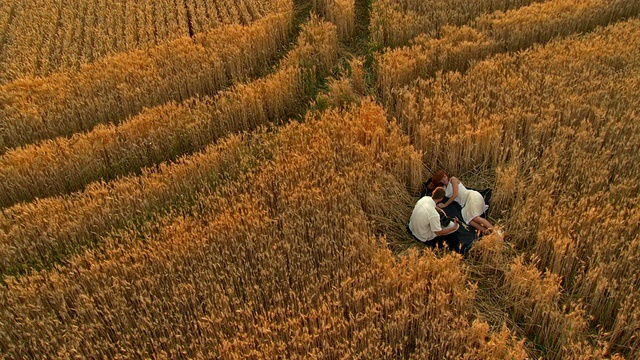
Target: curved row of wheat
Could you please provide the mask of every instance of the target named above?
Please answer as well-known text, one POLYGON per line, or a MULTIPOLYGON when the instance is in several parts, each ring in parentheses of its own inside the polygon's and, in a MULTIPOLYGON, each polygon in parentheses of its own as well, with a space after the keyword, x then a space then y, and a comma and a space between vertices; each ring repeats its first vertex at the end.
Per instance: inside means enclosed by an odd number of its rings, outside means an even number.
POLYGON ((89 0, 69 2, 59 1, 27 0, 23 1, 1 1, 0 6, 0 85, 23 77, 46 76, 64 69, 79 70, 80 66, 120 52, 138 50, 156 46, 163 42, 204 32, 225 24, 247 24, 273 12, 280 12, 281 1, 247 0, 217 0, 213 1, 193 0, 176 1, 166 0, 145 0, 141 1, 121 0, 110 1, 100 0, 89 0))
POLYGON ((100 123, 116 123, 141 111, 144 107, 153 106, 173 100, 181 100, 197 95, 209 95, 233 83, 244 80, 264 69, 290 40, 294 13, 290 2, 290 7, 282 12, 269 15, 247 26, 231 25, 200 34, 192 38, 181 38, 147 50, 120 54, 88 65, 77 72, 63 72, 43 78, 21 79, 0 87, 0 151, 41 140, 88 130, 100 123))
MULTIPOLYGON (((423 160, 429 168, 444 168, 454 174, 484 169, 496 172, 497 180, 492 201, 495 212, 501 215, 514 242, 537 257, 540 269, 548 269, 562 278, 563 290, 583 308, 584 319, 593 318, 591 325, 603 329, 596 339, 610 351, 634 358, 640 354, 640 342, 636 335, 640 325, 637 294, 640 290, 637 279, 640 269, 636 260, 640 253, 640 207, 640 175, 636 154, 640 145, 638 109, 640 93, 640 20, 634 19, 597 30, 588 35, 556 42, 513 55, 501 55, 477 64, 464 75, 452 72, 428 81, 423 80, 398 92, 394 102, 402 112, 398 121, 409 131, 414 145, 424 154, 423 160)), ((550 348, 560 348, 562 344, 550 342, 550 348)), ((569 303, 561 302, 558 308, 571 307, 569 303)))
POLYGON ((188 100, 180 104, 171 103, 146 110, 118 125, 99 125, 90 132, 77 134, 70 138, 59 138, 9 151, 0 157, 0 206, 6 206, 21 201, 30 201, 37 197, 45 197, 79 190, 92 181, 113 179, 117 176, 136 171, 143 167, 175 158, 180 155, 197 151, 226 134, 249 130, 268 122, 297 114, 314 91, 317 80, 325 76, 336 62, 338 47, 335 31, 329 23, 321 23, 313 20, 300 31, 297 45, 282 61, 276 72, 266 77, 249 83, 237 85, 212 97, 201 97, 188 100))
POLYGON ((355 0, 312 0, 312 9, 318 14, 328 21, 329 21, 336 25, 339 37, 342 42, 346 41, 352 37, 355 27, 356 16, 355 11, 355 0))
MULTIPOLYGON (((611 355, 601 344, 595 341, 589 328, 589 316, 586 312, 584 304, 579 301, 564 302, 563 278, 548 270, 542 271, 538 268, 539 262, 535 256, 515 255, 511 244, 500 235, 483 236, 473 247, 464 261, 469 270, 469 277, 477 282, 478 291, 475 304, 483 318, 494 325, 501 325, 507 318, 513 331, 528 338, 525 343, 529 351, 529 358, 562 359, 595 359, 605 358, 611 355)), ((622 359, 620 354, 611 358, 622 359)))
POLYGON ((449 255, 439 259, 432 254, 421 257, 414 253, 396 260, 371 234, 370 214, 394 212, 407 206, 396 193, 406 192, 403 182, 412 167, 420 167, 418 157, 396 127, 390 126, 382 109, 373 103, 366 103, 346 114, 329 111, 319 119, 307 119, 305 124, 294 123, 250 141, 259 141, 260 153, 245 153, 246 160, 260 162, 253 172, 235 182, 222 186, 194 206, 192 215, 166 219, 151 230, 127 233, 108 247, 79 256, 66 267, 10 281, 6 290, 0 293, 0 345, 10 357, 40 356, 139 357, 237 358, 251 356, 268 358, 329 357, 359 357, 372 358, 474 355, 480 357, 502 351, 504 356, 526 357, 521 345, 508 330, 493 334, 481 320, 471 323, 474 289, 468 286, 457 255, 449 255))
MULTIPOLYGON (((321 76, 334 66, 337 54, 337 38, 335 26, 329 23, 312 20, 302 29, 299 43, 282 62, 280 71, 264 79, 231 90, 214 99, 195 101, 182 106, 172 105, 158 109, 164 116, 139 116, 136 122, 126 123, 121 127, 104 128, 91 136, 111 138, 110 142, 96 142, 92 137, 79 139, 74 156, 69 163, 64 163, 71 152, 55 154, 54 158, 46 160, 64 165, 54 170, 43 166, 34 181, 50 176, 56 178, 51 185, 65 186, 65 176, 78 176, 75 184, 83 185, 83 176, 101 176, 110 171, 118 171, 118 166, 147 165, 150 159, 166 159, 165 151, 178 149, 193 151, 232 131, 248 130, 291 112, 295 112, 313 90, 316 76, 321 76), (114 167, 103 166, 106 159, 112 159, 114 167), (124 164, 117 163, 119 157, 124 159, 124 164), (166 117, 166 109, 174 112, 166 117)), ((93 183, 83 192, 60 197, 38 200, 33 203, 21 204, 5 209, 0 220, 0 272, 22 272, 31 266, 40 268, 94 242, 107 231, 136 221, 162 209, 186 201, 220 177, 231 176, 218 162, 224 163, 228 152, 235 162, 234 147, 223 142, 219 150, 215 147, 193 157, 186 157, 174 165, 162 165, 159 171, 144 170, 142 177, 129 176, 107 184, 93 183), (212 164, 200 167, 206 161, 212 164)), ((34 191, 47 191, 43 188, 34 191)))
POLYGON ((504 11, 528 5, 532 3, 546 0, 487 0, 477 1, 455 0, 431 0, 427 1, 421 0, 377 0, 372 3, 370 26, 371 40, 375 47, 396 47, 405 45, 418 34, 426 34, 432 37, 440 37, 443 28, 449 25, 459 26, 468 23, 481 14, 500 10, 504 11))
POLYGON ((388 105, 394 89, 408 84, 418 77, 431 77, 438 71, 463 71, 472 63, 493 54, 524 49, 536 43, 543 43, 560 36, 589 31, 599 26, 640 14, 640 2, 621 0, 556 0, 536 4, 505 12, 498 12, 478 18, 471 27, 449 27, 443 30, 443 36, 437 39, 427 36, 415 38, 414 45, 384 52, 376 56, 378 91, 388 105))

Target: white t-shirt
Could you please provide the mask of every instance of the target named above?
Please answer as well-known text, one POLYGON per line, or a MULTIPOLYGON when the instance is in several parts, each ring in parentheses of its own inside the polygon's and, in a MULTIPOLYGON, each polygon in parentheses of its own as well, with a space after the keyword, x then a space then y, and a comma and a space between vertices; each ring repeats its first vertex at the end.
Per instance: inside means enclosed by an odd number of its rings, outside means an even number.
POLYGON ((440 217, 438 212, 436 209, 436 205, 431 197, 425 196, 420 199, 416 204, 412 213, 409 223, 409 228, 415 237, 424 242, 434 239, 436 236, 435 232, 442 230, 440 222, 440 217))

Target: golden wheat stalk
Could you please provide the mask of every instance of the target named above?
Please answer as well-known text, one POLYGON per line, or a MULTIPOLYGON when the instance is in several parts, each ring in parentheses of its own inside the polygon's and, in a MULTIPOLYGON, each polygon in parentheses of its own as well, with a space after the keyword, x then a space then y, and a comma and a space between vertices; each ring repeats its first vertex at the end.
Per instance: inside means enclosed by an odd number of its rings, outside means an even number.
POLYGON ((0 119, 0 151, 41 140, 88 130, 101 123, 117 123, 147 107, 173 100, 181 100, 197 95, 212 94, 234 82, 246 80, 268 64, 288 40, 293 18, 293 9, 289 8, 280 13, 267 16, 249 26, 231 25, 197 35, 194 39, 183 38, 143 51, 137 51, 113 56, 87 66, 76 72, 63 72, 44 78, 21 79, 0 87, 0 109, 3 115, 0 119))
POLYGON ((69 3, 56 1, 46 2, 29 0, 20 2, 5 1, 0 4, 0 46, 3 50, 0 59, 0 85, 26 77, 45 77, 63 70, 78 70, 83 66, 120 52, 149 49, 161 43, 209 31, 216 27, 232 24, 248 24, 268 14, 281 11, 287 0, 268 1, 264 0, 213 1, 193 0, 144 0, 133 2, 119 0, 110 2, 85 0, 69 3))

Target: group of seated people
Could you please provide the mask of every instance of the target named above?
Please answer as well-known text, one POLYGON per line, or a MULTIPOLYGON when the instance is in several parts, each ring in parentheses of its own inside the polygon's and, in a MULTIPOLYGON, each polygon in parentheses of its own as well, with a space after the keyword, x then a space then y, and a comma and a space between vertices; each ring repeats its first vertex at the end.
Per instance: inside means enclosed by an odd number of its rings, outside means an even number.
POLYGON ((495 227, 483 216, 488 209, 484 196, 478 191, 466 188, 458 178, 452 177, 442 171, 437 171, 432 177, 430 182, 425 183, 424 196, 419 199, 414 208, 407 227, 408 231, 415 239, 428 244, 435 244, 439 238, 446 239, 449 246, 453 246, 458 251, 465 252, 477 237, 491 233, 495 227))

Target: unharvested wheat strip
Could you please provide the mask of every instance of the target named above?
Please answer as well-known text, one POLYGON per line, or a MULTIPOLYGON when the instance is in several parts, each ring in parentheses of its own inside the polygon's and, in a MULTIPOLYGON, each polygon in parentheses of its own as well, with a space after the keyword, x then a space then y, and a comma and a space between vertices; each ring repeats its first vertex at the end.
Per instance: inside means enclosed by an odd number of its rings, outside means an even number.
POLYGON ((224 5, 228 12, 230 17, 230 20, 234 22, 234 23, 238 22, 242 23, 242 18, 237 7, 236 2, 235 0, 222 0, 224 1, 224 5))
POLYGON ((206 2, 205 0, 204 5, 206 7, 206 11, 207 17, 209 20, 209 22, 217 24, 222 24, 219 17, 215 4, 207 1, 206 2))
POLYGON ((167 6, 171 6, 168 0, 162 0, 152 3, 154 17, 152 19, 155 26, 156 30, 155 32, 157 36, 156 40, 156 44, 162 43, 161 39, 165 39, 167 36, 167 25, 165 17, 165 9, 167 6))
POLYGON ((355 26, 355 0, 314 0, 312 3, 314 11, 336 25, 341 41, 345 41, 352 37, 355 26))
MULTIPOLYGON (((626 44, 617 41, 610 44, 603 42, 595 46, 600 47, 600 58, 586 46, 581 50, 579 40, 568 40, 563 42, 576 49, 559 52, 558 57, 550 56, 553 52, 542 49, 529 51, 525 59, 533 59, 530 65, 518 65, 513 56, 501 55, 487 60, 475 66, 465 75, 453 73, 428 81, 418 81, 413 86, 397 90, 390 102, 396 111, 392 112, 412 136, 415 146, 425 151, 425 159, 431 167, 442 166, 458 173, 466 171, 476 165, 491 168, 505 165, 505 154, 523 156, 519 161, 525 169, 534 165, 540 154, 549 143, 558 127, 559 117, 567 121, 574 116, 587 116, 592 119, 590 107, 602 108, 602 112, 612 114, 624 114, 635 108, 632 94, 637 94, 633 87, 638 77, 633 75, 638 66, 634 61, 640 52, 637 46, 633 46, 633 40, 625 40, 626 44), (591 57, 601 63, 618 51, 615 62, 620 69, 618 74, 612 72, 610 67, 596 66, 592 69, 585 69, 582 61, 572 60, 573 69, 562 66, 558 59, 591 57), (616 86, 631 97, 624 101, 616 95, 617 102, 609 100, 617 91, 616 86), (570 79, 570 85, 564 85, 560 80, 565 78, 570 79), (494 94, 501 101, 496 101, 486 94, 494 94), (568 99, 576 99, 576 104, 572 104, 568 99), (572 55, 563 55, 571 50, 572 55), (582 103, 586 109, 579 109, 582 103)), ((637 22, 624 22, 611 29, 627 29, 629 39, 634 39, 638 34, 637 22)), ((626 120, 634 115, 628 114, 621 117, 626 120)))
POLYGON ((12 35, 13 27, 15 27, 15 20, 21 10, 20 2, 16 0, 4 2, 0 5, 0 84, 8 81, 7 76, 9 75, 6 70, 7 64, 7 48, 12 40, 12 35))
POLYGON ((402 353, 405 344, 379 346, 382 337, 394 344, 409 337, 440 346, 436 353, 460 354, 479 349, 468 343, 478 335, 468 327, 474 290, 468 287, 465 274, 456 256, 413 255, 397 260, 378 245, 370 233, 369 209, 391 212, 396 206, 405 207, 388 196, 387 189, 404 190, 386 158, 415 161, 415 154, 397 129, 389 125, 382 109, 370 102, 347 114, 327 113, 319 120, 310 119, 304 124, 294 124, 253 140, 260 152, 243 155, 259 163, 256 172, 241 181, 229 184, 203 201, 197 215, 176 218, 160 225, 155 233, 144 234, 146 242, 141 244, 135 231, 119 240, 136 246, 106 248, 102 251, 92 251, 74 260, 70 267, 34 275, 9 285, 0 295, 2 332, 1 343, 16 358, 28 354, 74 352, 86 357, 140 354, 144 356, 158 356, 157 347, 145 345, 159 341, 167 332, 181 337, 166 340, 164 349, 193 357, 208 349, 210 357, 247 353, 249 346, 235 330, 241 325, 260 351, 286 346, 289 354, 307 355, 317 347, 314 340, 341 345, 336 351, 348 355, 354 332, 366 342, 372 358, 377 354, 402 353), (24 341, 32 337, 53 339, 43 345, 24 341), (327 163, 332 158, 349 161, 327 163), (102 336, 118 328, 110 337, 102 336), (362 187, 364 177, 371 180, 362 187))
POLYGON ((184 0, 176 0, 175 3, 174 10, 172 14, 175 18, 176 27, 183 36, 188 36, 190 35, 188 22, 187 9, 185 6, 184 0))
POLYGON ((239 17, 239 21, 242 23, 248 23, 252 21, 252 18, 247 9, 246 6, 245 2, 241 1, 242 2, 236 3, 234 5, 237 10, 238 15, 239 17))
POLYGON ((199 11, 196 4, 195 0, 183 0, 184 5, 186 9, 190 28, 192 33, 198 33, 204 31, 205 27, 203 27, 202 22, 205 19, 199 11))
POLYGON ((224 0, 219 0, 221 1, 216 1, 215 3, 220 20, 223 24, 227 24, 231 22, 231 19, 227 8, 224 0))
POLYGON ((0 219, 2 263, 2 273, 17 273, 27 271, 30 264, 40 267, 48 267, 53 259, 62 255, 77 252, 90 243, 95 243, 101 235, 114 228, 130 226, 136 223, 140 218, 173 206, 180 206, 189 201, 197 193, 211 187, 226 178, 233 178, 243 171, 248 171, 251 167, 243 168, 241 161, 241 154, 248 151, 237 137, 230 137, 218 145, 209 147, 205 152, 183 159, 172 165, 162 165, 156 170, 146 170, 139 176, 126 177, 110 183, 94 183, 82 192, 63 197, 46 199, 5 209, 0 219), (15 242, 17 239, 40 238, 38 243, 15 242))
MULTIPOLYGON (((193 163, 200 164, 202 164, 204 160, 198 160, 193 158, 189 160, 192 164, 193 167, 193 163)), ((172 168, 171 172, 174 176, 176 172, 180 173, 180 172, 176 167, 172 167, 172 168)), ((142 181, 143 180, 139 181, 133 182, 135 184, 139 182, 141 187, 148 182, 146 180, 142 181)), ((205 173, 213 174, 218 172, 216 171, 209 171, 212 169, 205 169, 204 172, 205 173)), ((210 151, 210 153, 208 156, 209 160, 213 155, 213 157, 217 156, 215 152, 210 151)), ((242 152, 246 152, 246 150, 239 150, 241 151, 236 151, 236 153, 242 152)), ((197 156, 200 158, 208 158, 205 156, 197 156)), ((186 195, 184 191, 183 190, 181 196, 182 196, 186 195)), ((235 161, 230 159, 230 163, 234 163, 235 161)), ((232 146, 232 151, 235 151, 233 147, 232 146)), ((147 196, 152 194, 148 193, 147 192, 147 196)), ((239 160, 237 163, 240 164, 239 160)), ((235 142, 230 142, 233 143, 235 142)), ((214 163, 216 162, 211 162, 214 163)))
POLYGON ((127 3, 127 21, 125 25, 125 33, 127 44, 132 50, 138 49, 139 47, 141 36, 141 26, 138 16, 139 9, 143 5, 136 2, 127 3))
POLYGON ((521 9, 509 11, 503 14, 496 13, 479 18, 474 27, 485 34, 499 45, 509 51, 515 51, 529 47, 536 43, 544 43, 555 37, 561 37, 576 33, 591 31, 598 26, 602 26, 618 20, 640 15, 640 1, 616 0, 556 0, 550 2, 538 3, 521 9))
POLYGON ((158 35, 158 22, 155 21, 156 15, 156 5, 153 3, 146 2, 144 8, 141 7, 141 10, 144 15, 144 24, 145 30, 149 39, 146 43, 149 44, 149 47, 155 46, 159 44, 160 39, 158 35))
POLYGON ((77 25, 78 27, 76 30, 78 34, 78 38, 73 41, 75 50, 75 57, 70 57, 65 54, 65 62, 74 64, 73 66, 77 68, 80 63, 88 61, 84 56, 85 49, 89 46, 86 45, 90 44, 89 37, 89 24, 91 24, 93 9, 96 4, 88 3, 85 7, 82 16, 77 25))
POLYGON ((256 18, 260 17, 260 13, 256 3, 257 2, 251 1, 247 2, 243 2, 244 9, 245 7, 249 18, 254 20, 254 22, 256 18))
POLYGON ((133 26, 131 26, 133 33, 132 40, 136 49, 140 46, 140 44, 144 42, 146 34, 145 33, 146 29, 144 25, 144 15, 143 17, 142 12, 144 4, 135 3, 137 4, 131 10, 131 18, 133 18, 133 26))
POLYGON ((523 256, 519 256, 509 267, 505 272, 505 281, 503 285, 507 300, 506 304, 511 304, 511 316, 513 320, 521 324, 524 330, 530 338, 535 338, 538 343, 542 345, 545 351, 559 357, 583 357, 589 349, 584 349, 586 339, 587 321, 584 317, 584 312, 579 305, 574 305, 568 310, 562 309, 559 301, 561 293, 561 278, 553 273, 543 273, 533 265, 524 265, 523 256))
MULTIPOLYGON (((620 353, 634 359, 640 351, 640 342, 636 337, 639 324, 636 295, 640 291, 636 276, 639 270, 636 259, 639 254, 638 201, 640 194, 637 184, 640 180, 635 154, 640 142, 637 129, 640 119, 637 112, 640 96, 640 79, 639 48, 640 24, 637 19, 604 29, 582 39, 580 45, 554 44, 543 50, 528 55, 527 67, 520 71, 536 74, 542 71, 536 64, 545 59, 550 62, 551 73, 563 71, 571 76, 555 75, 544 82, 545 88, 566 90, 572 96, 563 96, 572 110, 564 110, 554 137, 536 164, 541 174, 559 174, 551 180, 541 176, 531 176, 531 181, 521 192, 520 198, 524 200, 516 210, 514 217, 519 225, 526 219, 538 224, 533 231, 536 238, 534 251, 541 260, 540 267, 549 269, 563 277, 568 292, 588 305, 585 310, 606 333, 601 340, 607 343, 607 351, 620 353), (531 212, 536 207, 536 189, 542 188, 558 195, 554 202, 553 211, 531 212)), ((530 130, 531 137, 542 131, 530 130)))
POLYGON ((139 44, 150 44, 149 46, 155 45, 155 38, 153 34, 154 29, 149 20, 151 15, 150 10, 151 6, 147 3, 141 3, 136 8, 137 13, 136 14, 138 33, 138 38, 139 44))
POLYGON ((199 10, 201 15, 198 17, 203 24, 203 28, 207 29, 213 27, 218 26, 219 22, 217 15, 215 12, 215 7, 207 1, 198 0, 194 0, 196 4, 196 6, 199 10))
POLYGON ((624 0, 557 0, 529 6, 506 12, 499 12, 479 18, 473 27, 448 28, 442 38, 418 37, 412 46, 388 51, 377 56, 377 70, 379 91, 386 102, 390 101, 393 89, 402 87, 418 77, 430 77, 440 70, 466 70, 471 62, 483 59, 489 55, 509 50, 513 51, 525 48, 536 43, 544 43, 555 37, 567 36, 573 33, 589 31, 599 26, 622 19, 640 14, 640 1, 628 2, 624 0))
POLYGON ((125 6, 126 21, 124 24, 124 36, 126 49, 129 51, 134 50, 138 48, 138 38, 139 40, 138 29, 139 29, 136 16, 138 6, 139 6, 136 2, 132 2, 126 1, 125 6))
POLYGON ((393 0, 378 0, 373 3, 371 16, 370 29, 373 43, 380 47, 396 47, 404 45, 411 39, 420 34, 425 34, 431 37, 439 37, 446 26, 460 26, 468 23, 478 16, 488 12, 500 10, 504 11, 529 5, 536 2, 548 1, 550 0, 484 0, 471 2, 464 0, 430 0, 426 1, 418 0, 403 1, 393 0))
POLYGON ((17 10, 19 4, 19 0, 10 0, 8 1, 3 1, 0 5, 0 58, 1 58, 8 35, 14 19, 15 19, 17 10))
POLYGON ((10 40, 10 42, 5 43, 3 59, 4 63, 2 73, 0 73, 0 84, 4 83, 13 79, 22 74, 36 74, 39 67, 38 62, 42 62, 42 56, 41 51, 46 48, 46 42, 49 41, 56 23, 57 12, 56 7, 57 1, 51 1, 25 0, 18 5, 16 9, 16 16, 7 36, 10 40), (40 10, 36 13, 28 10, 35 7, 40 10))
POLYGON ((36 61, 35 70, 36 72, 30 75, 41 74, 44 76, 51 74, 51 69, 60 67, 59 57, 60 51, 63 46, 64 26, 64 19, 66 10, 70 3, 63 1, 59 2, 54 2, 56 14, 55 19, 55 23, 50 30, 50 33, 45 33, 43 37, 42 49, 39 53, 38 59, 36 61))
POLYGON ((107 19, 108 19, 106 31, 109 36, 111 45, 114 49, 126 51, 126 43, 124 37, 124 33, 123 29, 126 18, 125 6, 126 0, 114 0, 107 3, 111 11, 106 14, 107 19))
POLYGON ((91 55, 88 59, 89 63, 99 59, 110 53, 112 46, 108 41, 109 38, 106 32, 107 22, 108 22, 106 10, 107 7, 106 0, 96 0, 95 2, 93 15, 94 19, 94 25, 90 28, 92 36, 91 47, 91 55))
POLYGON ((332 24, 312 22, 301 30, 297 44, 283 60, 279 69, 273 74, 250 83, 238 85, 211 98, 199 98, 180 104, 173 103, 146 110, 119 125, 99 126, 89 133, 77 134, 70 138, 60 138, 9 151, 0 157, 0 205, 5 206, 19 202, 80 190, 90 182, 98 180, 111 180, 117 176, 136 171, 143 167, 173 159, 180 155, 197 151, 219 138, 231 133, 251 130, 260 125, 298 114, 314 91, 316 79, 324 78, 336 61, 338 49, 337 38, 332 24))
POLYGON ((289 39, 293 12, 270 15, 247 27, 233 25, 195 36, 195 42, 190 39, 180 39, 144 52, 139 51, 113 57, 95 63, 78 72, 57 74, 46 78, 23 79, 0 87, 0 110, 3 115, 1 121, 0 146, 4 150, 40 140, 87 130, 100 123, 118 122, 131 115, 138 113, 142 108, 173 100, 180 100, 199 94, 211 94, 235 81, 245 80, 266 66, 289 39))
POLYGON ((46 73, 41 71, 41 75, 50 74, 64 68, 75 68, 79 67, 75 60, 80 59, 79 48, 82 46, 83 38, 82 32, 84 29, 83 23, 87 14, 89 5, 86 3, 79 6, 73 6, 71 7, 65 6, 62 17, 67 20, 62 22, 61 30, 59 31, 60 35, 59 44, 55 50, 55 59, 54 63, 58 62, 55 67, 50 66, 46 73), (69 16, 70 13, 76 16, 69 16))
MULTIPOLYGON (((169 149, 191 146, 191 150, 203 147, 212 140, 233 131, 249 130, 269 120, 296 110, 313 89, 317 76, 321 76, 331 68, 337 59, 337 37, 334 25, 313 20, 303 28, 300 42, 282 62, 283 69, 272 76, 248 85, 244 85, 207 103, 194 101, 191 107, 171 105, 157 109, 155 114, 149 118, 141 117, 122 128, 100 128, 90 138, 81 140, 74 152, 80 157, 83 151, 94 154, 95 158, 77 159, 65 166, 73 166, 81 177, 87 175, 72 162, 81 161, 95 172, 105 172, 102 163, 114 162, 107 171, 116 171, 130 164, 116 164, 120 155, 140 165, 165 158, 167 136, 172 137, 169 149), (135 139, 135 135, 145 133, 146 137, 135 139), (138 159, 128 157, 133 153, 140 155, 138 159), (306 64, 307 69, 301 68, 299 64, 306 64)), ((46 266, 58 256, 80 250, 85 246, 95 242, 100 235, 110 230, 134 222, 139 218, 157 212, 190 198, 224 173, 221 169, 208 169, 203 177, 202 169, 192 169, 200 161, 187 158, 174 167, 181 170, 165 170, 172 172, 166 178, 150 171, 141 177, 127 177, 108 184, 92 184, 84 192, 12 207, 4 210, 5 217, 0 221, 3 232, 1 254, 7 251, 14 254, 3 258, 8 260, 1 267, 2 271, 24 272, 30 260, 38 267, 46 266), (184 171, 197 173, 188 175, 190 179, 176 180, 173 175, 184 171), (57 214, 56 220, 44 215, 50 211, 57 214), (27 239, 38 239, 45 241, 26 243, 27 239), (95 214, 97 203, 102 210, 95 214), (64 215, 60 214, 60 208, 67 209, 64 215), (27 219, 34 220, 31 228, 27 219), (43 215, 39 220, 35 213, 43 215), (45 218, 49 225, 41 223, 45 218)), ((52 160, 57 156, 44 151, 39 161, 52 160)), ((59 172, 60 187, 70 186, 63 173, 59 172)), ((60 150, 56 144, 52 149, 60 150)), ((169 164, 166 169, 174 169, 169 164)))
POLYGON ((208 1, 194 0, 195 7, 199 13, 198 18, 201 23, 202 29, 208 29, 218 25, 218 21, 217 16, 211 12, 213 7, 208 1))
MULTIPOLYGON (((25 0, 23 1, 3 1, 2 5, 8 14, 14 14, 10 17, 12 26, 7 27, 6 38, 3 34, 5 22, 0 22, 0 44, 5 43, 8 53, 2 56, 3 52, 0 48, 0 69, 7 71, 0 72, 0 85, 25 77, 43 76, 66 69, 78 70, 83 64, 124 51, 142 50, 164 42, 188 35, 182 0, 178 1, 179 7, 174 0, 111 1, 107 3, 96 0, 81 0, 73 2, 42 2, 38 0, 25 0), (85 16, 84 8, 90 8, 91 17, 103 21, 86 22, 82 29, 74 30, 99 35, 93 37, 93 43, 86 43, 75 40, 73 46, 79 46, 78 52, 70 53, 55 44, 56 38, 48 31, 57 24, 56 15, 61 14, 60 20, 63 30, 60 36, 66 37, 70 35, 68 26, 81 21, 85 16), (152 21, 145 24, 140 22, 142 18, 138 13, 150 6, 154 11, 143 15, 152 21), (156 36, 125 39, 125 36, 135 37, 136 33, 145 33, 149 27, 156 36), (48 61, 49 50, 53 53, 58 61, 48 61), (167 19, 173 26, 167 28, 167 19), (54 48, 48 49, 49 41, 54 48), (153 31, 157 26, 161 31, 153 31), (10 12, 12 4, 15 11, 10 12), (86 53, 94 54, 88 57, 86 53), (44 48, 45 54, 40 53, 44 48), (57 11, 63 9, 62 13, 57 11)), ((281 13, 286 0, 268 1, 270 13, 281 13)), ((199 18, 200 12, 191 14, 194 24, 209 20, 199 18)), ((214 22, 202 29, 208 31, 217 26, 214 22)), ((258 14, 254 21, 267 13, 258 14)), ((249 0, 260 3, 266 0, 249 0)), ((2 18, 4 12, 0 12, 0 21, 2 18)))

